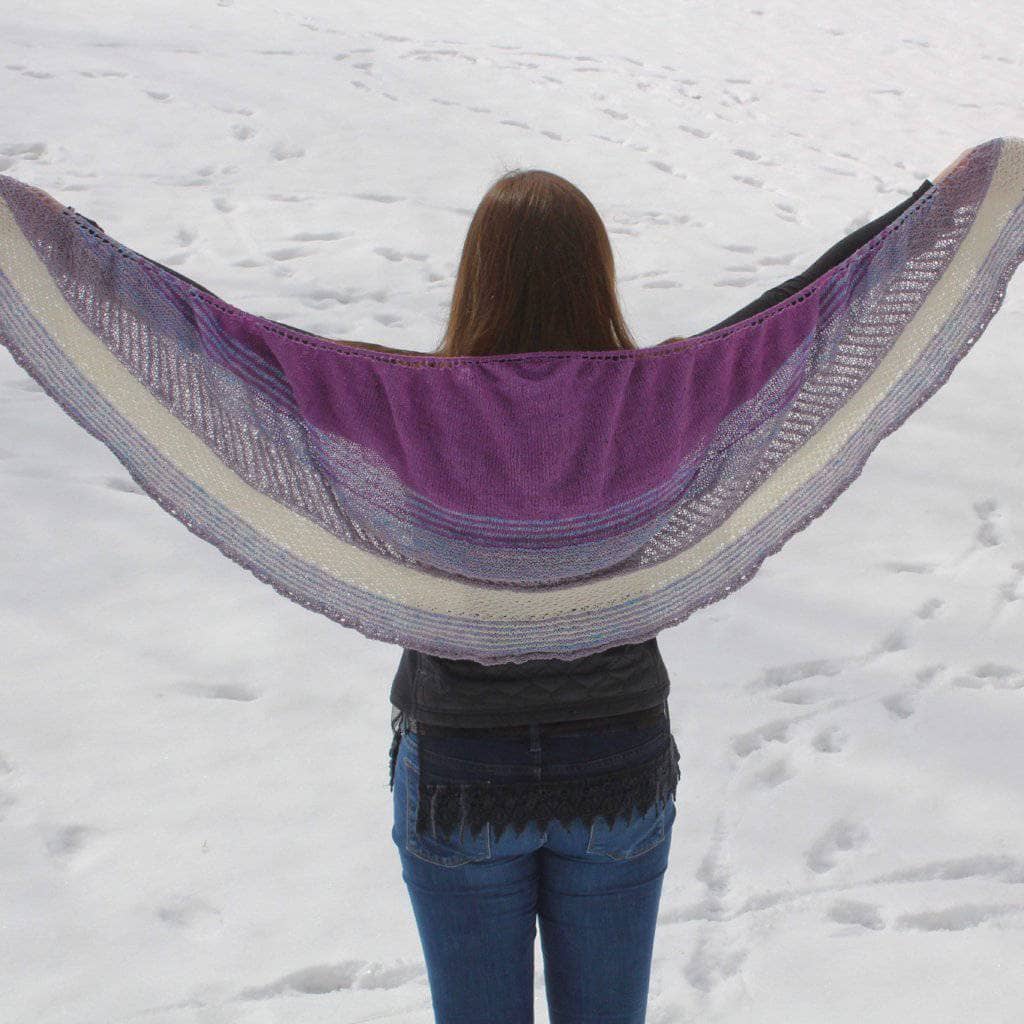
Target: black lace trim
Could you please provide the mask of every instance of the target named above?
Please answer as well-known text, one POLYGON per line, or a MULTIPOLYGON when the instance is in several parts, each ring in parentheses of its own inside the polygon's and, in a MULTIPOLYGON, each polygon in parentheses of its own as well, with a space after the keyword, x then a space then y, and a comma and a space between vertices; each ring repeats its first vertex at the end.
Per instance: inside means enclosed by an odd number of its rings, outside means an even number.
MULTIPOLYGON (((419 780, 416 832, 423 834, 432 831, 450 837, 465 827, 475 839, 487 823, 493 826, 495 841, 510 827, 519 836, 531 821, 542 829, 555 820, 567 828, 578 818, 588 829, 598 817, 603 817, 611 828, 617 819, 632 820, 634 813, 644 814, 653 806, 674 799, 680 777, 680 754, 673 736, 669 732, 663 752, 645 763, 612 772, 564 780, 522 780, 513 782, 429 783, 419 780)), ((393 790, 395 762, 401 737, 401 712, 392 717, 393 735, 389 787, 393 790)))

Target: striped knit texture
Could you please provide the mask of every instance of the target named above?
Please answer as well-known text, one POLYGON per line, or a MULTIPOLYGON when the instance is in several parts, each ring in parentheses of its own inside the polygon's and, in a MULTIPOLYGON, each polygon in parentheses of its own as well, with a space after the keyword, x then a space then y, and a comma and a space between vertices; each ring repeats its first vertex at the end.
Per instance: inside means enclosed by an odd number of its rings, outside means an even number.
POLYGON ((0 338, 16 360, 69 415, 111 449, 142 489, 191 530, 291 600, 371 637, 436 655, 493 663, 575 657, 647 639, 741 586, 792 536, 824 511, 857 476, 874 448, 942 385, 1000 308, 1008 281, 1024 258, 1024 139, 1007 137, 984 142, 886 228, 822 277, 774 307, 726 329, 633 350, 449 358, 316 335, 246 312, 167 267, 122 245, 88 219, 36 187, 0 174, 0 338))

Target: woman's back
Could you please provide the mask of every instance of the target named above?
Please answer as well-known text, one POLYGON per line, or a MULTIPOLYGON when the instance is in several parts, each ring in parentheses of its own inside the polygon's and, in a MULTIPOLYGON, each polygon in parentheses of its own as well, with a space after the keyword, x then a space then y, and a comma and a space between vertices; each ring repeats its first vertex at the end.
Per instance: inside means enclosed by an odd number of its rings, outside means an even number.
MULTIPOLYGON (((533 949, 539 920, 550 1021, 605 1019, 642 1023, 645 1017, 655 926, 675 815, 680 755, 669 725, 669 676, 654 637, 644 642, 614 646, 579 658, 486 664, 404 650, 391 687, 393 738, 389 757, 394 819, 393 831, 427 963, 436 1018, 440 1022, 533 1020, 533 949)), ((541 321, 538 298, 560 309, 554 347, 588 347, 573 329, 588 319, 596 349, 633 346, 615 303, 611 251, 591 207, 572 186, 530 173, 501 180, 478 209, 467 237, 443 349, 449 355, 523 350, 530 341, 524 327, 541 321), (564 238, 592 235, 584 272, 569 272, 568 301, 560 308, 548 251, 544 286, 535 288, 523 236, 543 234, 554 210, 564 238), (523 230, 515 218, 524 203, 531 213, 523 230)), ((716 329, 765 310, 820 276, 893 220, 932 184, 926 180, 917 192, 883 216, 846 236, 800 275, 766 292, 716 329)))

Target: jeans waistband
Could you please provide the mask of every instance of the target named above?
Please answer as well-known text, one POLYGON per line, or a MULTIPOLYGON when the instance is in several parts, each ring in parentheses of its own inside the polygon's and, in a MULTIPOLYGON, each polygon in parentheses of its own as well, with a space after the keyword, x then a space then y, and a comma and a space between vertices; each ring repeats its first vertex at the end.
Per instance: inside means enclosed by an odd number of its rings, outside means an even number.
POLYGON ((530 735, 532 730, 539 731, 540 735, 550 735, 586 731, 597 731, 603 728, 639 725, 654 723, 667 717, 666 701, 655 707, 625 714, 567 721, 487 727, 458 727, 422 722, 413 718, 408 718, 408 731, 425 735, 452 736, 472 736, 494 734, 505 736, 530 735))

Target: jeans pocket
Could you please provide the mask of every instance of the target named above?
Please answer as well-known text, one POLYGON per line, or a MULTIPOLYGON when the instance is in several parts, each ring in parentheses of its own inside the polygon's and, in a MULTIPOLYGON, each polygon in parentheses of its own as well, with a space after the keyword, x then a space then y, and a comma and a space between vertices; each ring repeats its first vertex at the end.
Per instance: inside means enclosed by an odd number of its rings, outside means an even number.
POLYGON ((639 856, 649 851, 666 839, 675 817, 675 799, 669 799, 660 804, 655 803, 643 814, 634 816, 629 820, 619 817, 611 827, 603 816, 596 818, 592 824, 586 852, 616 860, 628 860, 639 856))
POLYGON ((406 782, 406 851, 425 861, 444 867, 456 867, 475 862, 482 862, 491 859, 491 826, 487 823, 474 837, 467 825, 462 824, 450 836, 428 825, 422 834, 416 828, 420 796, 419 789, 419 769, 412 757, 406 756, 403 763, 407 771, 406 782))

